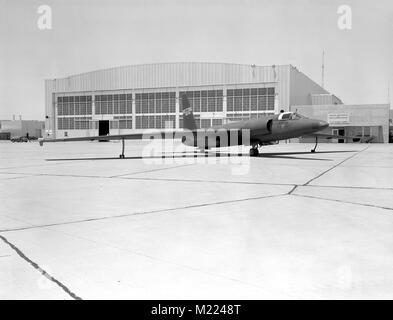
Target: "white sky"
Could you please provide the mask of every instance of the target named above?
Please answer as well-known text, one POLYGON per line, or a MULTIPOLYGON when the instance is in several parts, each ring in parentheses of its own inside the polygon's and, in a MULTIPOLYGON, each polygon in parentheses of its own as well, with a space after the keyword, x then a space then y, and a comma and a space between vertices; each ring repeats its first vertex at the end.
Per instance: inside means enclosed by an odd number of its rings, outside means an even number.
POLYGON ((325 49, 325 88, 349 104, 360 103, 387 103, 388 83, 390 81, 390 96, 393 97, 393 0, 370 1, 334 0, 241 1, 227 0, 223 1, 211 0, 194 1, 180 0, 145 1, 139 0, 100 0, 94 1, 76 0, 0 0, 0 119, 11 119, 13 114, 22 115, 24 119, 44 119, 44 79, 59 78, 74 74, 116 66, 147 63, 189 61, 205 61, 265 65, 292 64, 315 81, 321 83, 321 50, 325 49), (38 15, 37 8, 44 3, 52 8, 53 29, 44 31, 37 28, 38 15), (337 26, 337 7, 344 4, 350 5, 352 9, 352 30, 340 30, 337 26))

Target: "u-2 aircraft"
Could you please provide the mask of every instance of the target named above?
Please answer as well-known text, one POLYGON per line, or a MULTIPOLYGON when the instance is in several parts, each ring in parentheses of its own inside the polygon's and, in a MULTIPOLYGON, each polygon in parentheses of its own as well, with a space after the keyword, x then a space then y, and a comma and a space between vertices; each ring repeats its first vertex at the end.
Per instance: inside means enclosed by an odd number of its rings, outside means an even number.
POLYGON ((233 122, 205 129, 198 128, 195 121, 192 109, 186 94, 182 94, 183 116, 183 124, 184 130, 160 131, 152 131, 151 135, 145 133, 141 133, 112 135, 103 135, 84 137, 77 137, 53 139, 39 139, 40 146, 47 142, 87 141, 98 140, 102 141, 117 140, 122 140, 122 152, 119 157, 125 158, 124 152, 125 146, 124 140, 148 139, 158 134, 163 139, 169 139, 180 138, 183 144, 190 146, 196 147, 201 150, 207 150, 213 147, 225 147, 245 144, 241 134, 247 131, 247 141, 251 147, 249 154, 251 156, 258 156, 260 146, 273 144, 283 140, 305 136, 310 137, 315 137, 315 145, 311 152, 315 152, 318 142, 318 137, 328 138, 346 138, 348 137, 319 133, 330 125, 325 121, 314 119, 310 119, 295 112, 281 112, 280 114, 264 116, 264 117, 233 122), (235 139, 231 133, 237 133, 235 139))

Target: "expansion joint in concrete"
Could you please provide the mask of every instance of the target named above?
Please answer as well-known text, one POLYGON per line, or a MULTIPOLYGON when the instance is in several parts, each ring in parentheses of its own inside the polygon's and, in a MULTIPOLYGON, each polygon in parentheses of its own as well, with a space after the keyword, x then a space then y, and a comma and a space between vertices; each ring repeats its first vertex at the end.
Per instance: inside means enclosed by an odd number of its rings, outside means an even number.
POLYGON ((76 300, 83 300, 78 296, 62 283, 58 280, 52 276, 43 269, 36 263, 29 258, 18 248, 13 244, 6 239, 5 237, 0 235, 0 239, 5 243, 13 250, 25 261, 28 263, 46 278, 58 286, 66 293, 72 298, 76 300))

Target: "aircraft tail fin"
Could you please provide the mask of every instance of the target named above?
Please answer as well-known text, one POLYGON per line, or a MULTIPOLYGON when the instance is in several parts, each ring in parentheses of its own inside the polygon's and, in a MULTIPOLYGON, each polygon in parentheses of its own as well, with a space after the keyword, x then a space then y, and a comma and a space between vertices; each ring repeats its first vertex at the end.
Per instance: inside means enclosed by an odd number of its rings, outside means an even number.
POLYGON ((197 129, 196 123, 193 114, 193 112, 186 94, 184 94, 182 95, 183 115, 183 125, 184 129, 187 129, 193 131, 197 129))

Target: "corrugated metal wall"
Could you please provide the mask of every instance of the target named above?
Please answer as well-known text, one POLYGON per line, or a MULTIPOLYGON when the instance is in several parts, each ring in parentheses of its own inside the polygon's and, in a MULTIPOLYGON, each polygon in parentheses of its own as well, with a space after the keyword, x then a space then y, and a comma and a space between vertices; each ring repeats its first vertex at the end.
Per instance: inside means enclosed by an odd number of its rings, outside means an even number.
POLYGON ((291 106, 296 105, 308 105, 312 104, 311 99, 311 94, 329 94, 329 92, 327 91, 296 68, 291 65, 290 74, 290 86, 289 93, 290 91, 289 103, 291 106))
POLYGON ((334 95, 332 94, 311 94, 311 104, 314 105, 319 105, 338 104, 342 104, 342 101, 334 95))
POLYGON ((165 63, 163 64, 154 64, 127 66, 96 71, 76 75, 61 79, 51 80, 53 84, 52 89, 57 92, 104 90, 129 89, 176 87, 223 84, 227 84, 263 82, 276 82, 279 76, 281 81, 285 81, 288 77, 289 66, 262 67, 258 66, 214 63, 165 63))
POLYGON ((333 99, 333 95, 329 94, 314 94, 312 95, 311 96, 311 104, 314 105, 325 105, 334 104, 333 99))

